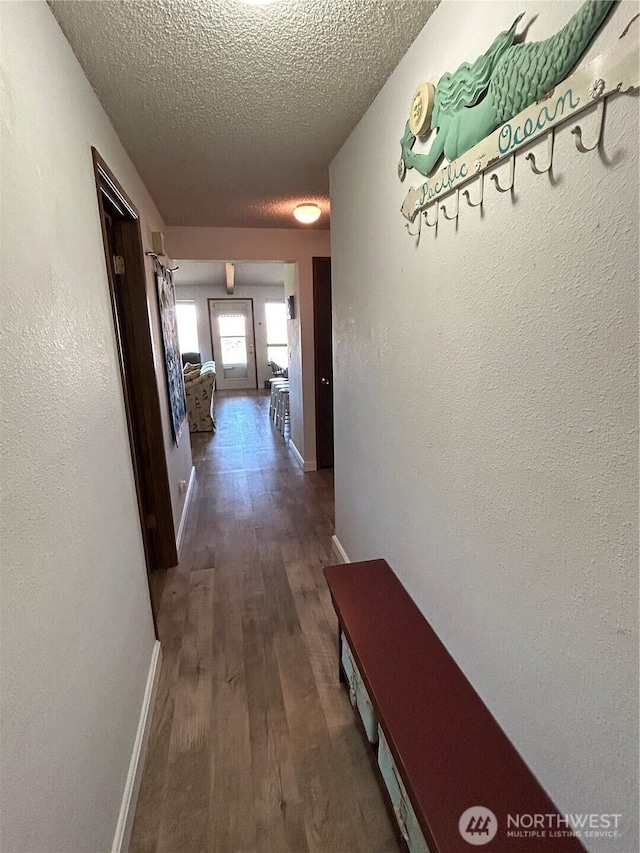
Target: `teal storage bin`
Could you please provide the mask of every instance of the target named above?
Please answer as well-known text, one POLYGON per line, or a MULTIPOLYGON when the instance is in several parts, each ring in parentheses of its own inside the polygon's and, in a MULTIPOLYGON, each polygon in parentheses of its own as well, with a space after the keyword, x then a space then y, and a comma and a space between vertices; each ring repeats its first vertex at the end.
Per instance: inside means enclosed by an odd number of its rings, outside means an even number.
POLYGON ((347 680, 351 703, 355 708, 356 702, 356 682, 357 684, 356 668, 348 645, 343 632, 341 635, 341 661, 344 673, 347 680))
POLYGON ((379 728, 378 737, 378 765, 390 798, 400 831, 411 853, 429 853, 429 849, 421 830, 387 743, 381 728, 379 728))
POLYGON ((343 668, 349 687, 349 693, 352 705, 357 707, 368 738, 371 743, 375 744, 378 739, 378 725, 372 703, 364 686, 362 678, 356 665, 344 633, 341 633, 341 659, 343 668))

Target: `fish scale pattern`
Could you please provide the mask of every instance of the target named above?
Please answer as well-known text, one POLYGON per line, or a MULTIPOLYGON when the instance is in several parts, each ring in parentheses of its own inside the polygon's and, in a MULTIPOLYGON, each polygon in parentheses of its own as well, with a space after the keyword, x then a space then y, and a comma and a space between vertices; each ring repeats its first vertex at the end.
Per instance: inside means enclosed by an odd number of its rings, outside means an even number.
POLYGON ((496 116, 496 126, 502 124, 546 94, 560 82, 567 77, 593 37, 613 4, 613 0, 587 0, 565 26, 555 35, 541 42, 514 45, 508 48, 497 63, 488 91, 496 116))

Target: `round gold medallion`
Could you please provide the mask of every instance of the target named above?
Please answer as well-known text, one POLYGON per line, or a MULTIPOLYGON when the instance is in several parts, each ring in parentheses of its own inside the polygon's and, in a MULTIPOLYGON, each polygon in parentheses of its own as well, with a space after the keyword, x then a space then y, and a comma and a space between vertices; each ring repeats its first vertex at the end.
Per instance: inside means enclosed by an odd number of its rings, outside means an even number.
POLYGON ((430 130, 431 115, 433 110, 435 94, 435 88, 433 84, 429 82, 424 82, 419 85, 416 90, 412 100, 409 121, 410 130, 416 136, 424 136, 428 134, 430 130))

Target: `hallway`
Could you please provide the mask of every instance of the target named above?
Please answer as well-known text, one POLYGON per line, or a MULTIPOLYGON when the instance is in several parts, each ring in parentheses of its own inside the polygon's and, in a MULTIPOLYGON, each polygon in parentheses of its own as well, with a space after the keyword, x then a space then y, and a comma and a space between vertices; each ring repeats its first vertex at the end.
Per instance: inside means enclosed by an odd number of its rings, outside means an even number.
POLYGON ((281 436, 269 423, 267 393, 216 393, 217 432, 192 435, 193 458, 197 474, 180 565, 152 581, 164 658, 148 751, 130 848, 131 853, 316 853, 394 853, 398 848, 363 738, 356 727, 346 691, 337 681, 337 624, 321 568, 334 561, 331 549, 333 526, 333 483, 331 470, 303 474, 281 436))

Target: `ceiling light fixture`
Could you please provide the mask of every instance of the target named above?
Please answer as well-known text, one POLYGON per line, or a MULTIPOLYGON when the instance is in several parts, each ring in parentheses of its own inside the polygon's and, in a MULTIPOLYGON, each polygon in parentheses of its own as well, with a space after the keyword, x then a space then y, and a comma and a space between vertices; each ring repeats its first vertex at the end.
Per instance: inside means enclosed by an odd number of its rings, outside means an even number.
POLYGON ((297 205, 293 212, 294 217, 300 222, 304 224, 310 224, 318 220, 321 214, 321 209, 316 203, 303 203, 298 205, 297 205))

